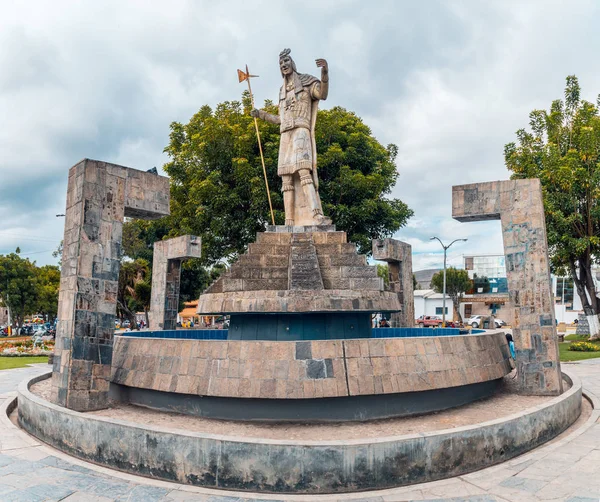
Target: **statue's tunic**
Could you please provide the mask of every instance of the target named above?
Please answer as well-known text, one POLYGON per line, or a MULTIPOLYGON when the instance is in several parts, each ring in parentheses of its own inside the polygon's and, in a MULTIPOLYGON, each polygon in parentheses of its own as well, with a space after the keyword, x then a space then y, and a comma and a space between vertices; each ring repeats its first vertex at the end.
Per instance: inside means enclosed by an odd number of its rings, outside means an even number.
POLYGON ((281 87, 279 103, 280 131, 281 135, 278 165, 278 175, 291 175, 302 169, 312 170, 316 160, 316 151, 314 139, 314 126, 316 119, 318 97, 316 93, 320 84, 319 80, 309 75, 301 75, 295 74, 291 85, 281 87))

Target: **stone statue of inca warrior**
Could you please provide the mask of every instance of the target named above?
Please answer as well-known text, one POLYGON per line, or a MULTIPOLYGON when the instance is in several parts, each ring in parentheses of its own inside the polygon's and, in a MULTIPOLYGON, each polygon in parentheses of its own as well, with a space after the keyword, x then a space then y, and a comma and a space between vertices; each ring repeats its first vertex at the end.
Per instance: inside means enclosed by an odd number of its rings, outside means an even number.
POLYGON ((270 114, 262 110, 252 110, 252 116, 276 124, 280 124, 281 137, 278 164, 278 173, 282 178, 282 189, 284 198, 285 218, 285 225, 316 225, 329 224, 330 220, 324 217, 318 191, 317 158, 315 139, 315 126, 319 100, 327 99, 329 83, 328 66, 325 59, 316 59, 317 67, 321 67, 321 80, 311 75, 298 73, 294 62, 290 55, 290 49, 284 49, 279 56, 280 69, 284 81, 279 94, 279 115, 270 114))

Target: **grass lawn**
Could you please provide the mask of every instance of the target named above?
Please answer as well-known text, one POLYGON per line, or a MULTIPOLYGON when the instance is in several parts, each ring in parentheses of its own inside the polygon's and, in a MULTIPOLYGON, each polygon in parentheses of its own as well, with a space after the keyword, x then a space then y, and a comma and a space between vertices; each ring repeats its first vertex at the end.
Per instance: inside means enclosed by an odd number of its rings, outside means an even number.
POLYGON ((559 350, 560 360, 564 362, 577 361, 600 357, 600 351, 596 352, 587 352, 569 351, 568 349, 569 343, 565 342, 563 343, 559 343, 559 350))
POLYGON ((13 357, 0 356, 0 370, 17 368, 27 366, 25 365, 36 363, 47 363, 48 359, 48 356, 35 356, 13 357))
POLYGON ((587 341, 589 337, 589 335, 583 335, 571 334, 565 336, 565 340, 574 341, 587 341))

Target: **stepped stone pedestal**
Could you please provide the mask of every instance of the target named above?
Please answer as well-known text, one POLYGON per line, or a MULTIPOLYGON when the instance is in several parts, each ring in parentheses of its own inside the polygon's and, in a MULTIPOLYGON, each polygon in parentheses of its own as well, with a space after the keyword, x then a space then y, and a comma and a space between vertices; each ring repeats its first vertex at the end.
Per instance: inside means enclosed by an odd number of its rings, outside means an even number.
POLYGON ((229 339, 290 341, 295 340, 352 338, 366 338, 371 336, 371 312, 398 312, 401 308, 397 293, 385 291, 383 281, 377 274, 377 267, 367 265, 365 256, 357 254, 355 245, 347 242, 346 232, 337 232, 333 225, 320 226, 269 226, 267 232, 257 234, 257 239, 230 269, 206 290, 199 298, 198 314, 230 314, 229 339))

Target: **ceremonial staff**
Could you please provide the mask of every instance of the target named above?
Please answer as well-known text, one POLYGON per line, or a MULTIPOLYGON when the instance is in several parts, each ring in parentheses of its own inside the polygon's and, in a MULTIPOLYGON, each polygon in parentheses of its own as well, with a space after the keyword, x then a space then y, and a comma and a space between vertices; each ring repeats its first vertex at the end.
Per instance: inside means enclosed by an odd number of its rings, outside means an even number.
MULTIPOLYGON (((272 224, 275 225, 274 215, 273 211, 268 182, 266 169, 262 147, 257 119, 258 118, 254 117, 254 121, 258 142, 264 176, 268 198, 271 216, 272 220, 272 224)), ((249 74, 248 66, 246 64, 246 71, 238 70, 237 69, 239 82, 240 83, 247 80, 251 100, 252 108, 255 108, 254 104, 254 100, 251 88, 250 79, 251 78, 259 76, 249 74)))

